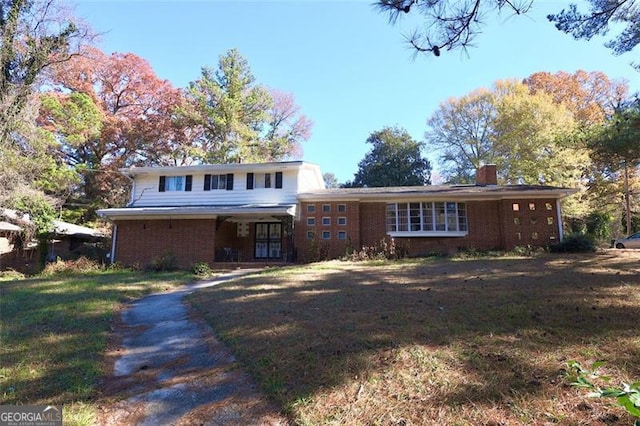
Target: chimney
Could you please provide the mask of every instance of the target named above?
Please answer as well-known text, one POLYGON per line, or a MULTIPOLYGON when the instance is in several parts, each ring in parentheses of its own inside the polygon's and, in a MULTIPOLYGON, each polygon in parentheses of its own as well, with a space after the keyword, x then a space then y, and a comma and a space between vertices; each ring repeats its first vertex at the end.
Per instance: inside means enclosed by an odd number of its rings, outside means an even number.
POLYGON ((481 186, 493 185, 497 185, 497 168, 495 164, 487 164, 479 167, 476 171, 476 185, 481 186))

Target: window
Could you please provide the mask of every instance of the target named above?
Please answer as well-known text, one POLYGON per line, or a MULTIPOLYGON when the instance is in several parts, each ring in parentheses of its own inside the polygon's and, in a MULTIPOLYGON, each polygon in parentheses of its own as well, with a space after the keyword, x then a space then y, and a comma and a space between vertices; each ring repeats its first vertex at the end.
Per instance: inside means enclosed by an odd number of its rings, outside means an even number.
POLYGON ((255 184, 254 188, 271 188, 271 181, 272 177, 271 173, 259 173, 255 175, 255 180, 254 184, 255 184))
POLYGON ((529 210, 534 211, 536 208, 535 203, 529 203, 529 210))
POLYGON ((338 217, 337 220, 338 225, 345 226, 347 224, 347 220, 346 217, 338 217))
POLYGON ((315 237, 315 231, 307 231, 306 236, 307 239, 314 239, 315 237))
POLYGON ((549 211, 553 209, 553 207, 551 203, 547 203, 545 204, 546 210, 550 210, 549 211))
POLYGON ((539 237, 537 232, 533 232, 531 235, 531 238, 535 240, 537 240, 539 237))
POLYGON ((174 191, 192 191, 192 175, 188 175, 184 176, 159 176, 159 192, 174 191))
POLYGON ((308 217, 307 220, 307 225, 310 226, 315 226, 316 222, 316 221, 315 217, 308 217))
POLYGON ((436 236, 444 234, 455 234, 461 236, 466 235, 468 230, 467 225, 466 203, 448 202, 407 202, 403 203, 391 203, 387 204, 387 233, 414 234, 425 236, 436 236))
POLYGON ((513 203, 512 206, 512 210, 515 211, 519 211, 519 204, 517 203, 513 203))
POLYGON ((274 173, 247 173, 247 184, 246 188, 249 190, 255 189, 272 188, 282 188, 282 172, 276 172, 274 173))
POLYGON ((554 218, 552 217, 547 217, 547 224, 549 225, 553 225, 554 221, 554 218))
POLYGON ((338 239, 341 240, 345 240, 347 239, 347 235, 345 231, 339 231, 338 234, 338 239))
POLYGON ((338 204, 337 207, 337 211, 340 212, 346 212, 346 204, 338 204))
POLYGON ((330 239, 330 231, 323 231, 322 234, 322 239, 330 239))
POLYGON ((516 217, 514 217, 513 220, 515 225, 520 225, 520 218, 516 217))
POLYGON ((204 184, 203 191, 216 190, 233 190, 233 174, 205 174, 204 179, 204 184))
POLYGON ((331 225, 331 218, 329 217, 323 217, 322 220, 322 225, 327 226, 331 225))
POLYGON ((330 212, 331 210, 331 205, 329 204, 323 204, 322 207, 322 212, 330 212))
POLYGON ((310 213, 315 213, 316 209, 314 204, 310 204, 308 205, 307 206, 307 212, 310 213))

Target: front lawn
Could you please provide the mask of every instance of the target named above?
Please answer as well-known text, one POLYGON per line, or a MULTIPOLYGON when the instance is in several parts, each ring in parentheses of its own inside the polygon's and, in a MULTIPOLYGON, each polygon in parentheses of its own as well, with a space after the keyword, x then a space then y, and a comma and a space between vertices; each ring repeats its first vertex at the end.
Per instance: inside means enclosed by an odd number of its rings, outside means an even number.
POLYGON ((193 277, 185 272, 165 273, 146 273, 131 271, 109 271, 80 274, 62 275, 0 282, 0 404, 64 404, 64 424, 80 424, 91 425, 95 423, 95 409, 93 402, 98 395, 99 381, 105 373, 104 358, 111 321, 123 303, 150 293, 172 289, 185 283, 193 277))
POLYGON ((613 385, 640 379, 640 253, 609 251, 590 255, 545 255, 534 258, 487 258, 460 260, 411 260, 379 264, 331 262, 275 270, 194 293, 189 299, 267 392, 297 424, 405 424, 472 425, 553 424, 628 425, 633 423, 624 410, 607 401, 586 398, 586 391, 568 386, 565 363, 573 359, 587 365, 596 360, 606 360, 604 371, 613 377, 613 385))

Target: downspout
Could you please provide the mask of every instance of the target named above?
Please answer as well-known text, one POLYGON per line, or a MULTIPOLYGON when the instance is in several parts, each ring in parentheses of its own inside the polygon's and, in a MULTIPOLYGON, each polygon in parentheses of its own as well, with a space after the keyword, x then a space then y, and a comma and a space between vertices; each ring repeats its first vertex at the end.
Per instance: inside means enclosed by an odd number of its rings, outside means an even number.
POLYGON ((563 227, 561 209, 560 199, 556 199, 556 207, 557 217, 558 229, 559 241, 563 241, 563 227))
POLYGON ((117 235, 118 225, 114 223, 114 226, 112 234, 112 243, 110 255, 110 264, 115 264, 116 245, 117 239, 117 235))

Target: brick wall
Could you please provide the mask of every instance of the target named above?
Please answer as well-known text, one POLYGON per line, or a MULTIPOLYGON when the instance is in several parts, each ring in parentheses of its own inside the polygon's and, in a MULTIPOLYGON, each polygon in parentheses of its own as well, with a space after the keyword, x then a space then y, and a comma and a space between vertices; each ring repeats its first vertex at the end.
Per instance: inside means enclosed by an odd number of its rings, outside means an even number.
POLYGON ((360 203, 352 202, 330 202, 300 203, 300 219, 295 224, 295 242, 299 261, 306 262, 329 258, 338 258, 344 255, 349 248, 361 247, 360 210, 360 203), (313 224, 309 223, 309 219, 313 219, 313 224), (313 206, 312 212, 309 206, 313 206), (313 237, 308 234, 312 233, 313 237))
POLYGON ((175 255, 179 267, 187 269, 195 262, 213 262, 215 249, 216 223, 215 219, 195 219, 193 220, 151 220, 117 221, 118 228, 116 252, 115 258, 118 263, 124 265, 138 265, 143 267, 151 263, 155 259, 167 253, 175 255))
POLYGON ((559 237, 558 229, 558 214, 556 200, 552 199, 523 199, 521 200, 505 200, 501 202, 501 213, 503 217, 503 245, 505 249, 511 249, 517 246, 524 246, 528 245, 537 246, 545 246, 558 241, 559 237))
MULTIPOLYGON (((397 244, 407 248, 410 256, 423 256, 432 253, 453 253, 463 249, 494 250, 510 250, 517 246, 545 246, 557 240, 558 233, 556 203, 553 199, 524 199, 512 201, 513 200, 474 201, 466 202, 469 234, 464 237, 425 237, 395 238, 397 244), (518 211, 513 211, 513 204, 518 204, 518 211)), ((296 225, 296 244, 300 261, 317 260, 319 250, 327 257, 334 258, 342 256, 346 252, 347 244, 334 238, 337 228, 334 219, 335 213, 328 214, 331 218, 331 226, 322 226, 322 204, 330 204, 332 213, 336 205, 346 203, 320 203, 302 203, 300 221, 296 225), (324 230, 330 231, 331 239, 325 240, 317 237, 324 230), (306 239, 307 230, 316 232, 316 239, 306 239), (315 217, 315 226, 306 225, 308 217, 315 217), (307 211, 310 204, 315 205, 315 213, 307 211)), ((386 202, 367 203, 349 202, 347 206, 347 233, 351 247, 355 249, 375 244, 384 238, 388 238, 386 230, 386 202)))

